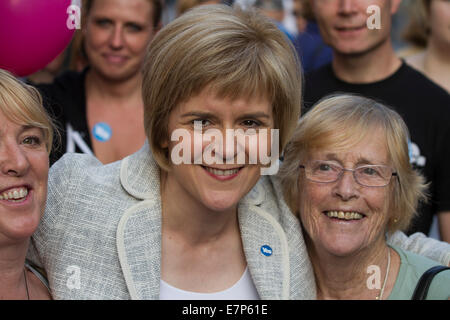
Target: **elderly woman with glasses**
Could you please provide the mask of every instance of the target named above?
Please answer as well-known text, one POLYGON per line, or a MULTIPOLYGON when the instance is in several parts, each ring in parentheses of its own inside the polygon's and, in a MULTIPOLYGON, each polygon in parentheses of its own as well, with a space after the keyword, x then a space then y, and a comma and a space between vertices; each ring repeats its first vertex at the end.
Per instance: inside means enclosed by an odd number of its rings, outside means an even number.
MULTIPOLYGON (((309 254, 314 268, 318 299, 410 299, 421 275, 437 263, 394 246, 389 246, 385 236, 399 230, 404 230, 410 222, 419 201, 425 199, 424 191, 426 187, 423 177, 410 166, 408 151, 408 131, 401 117, 394 111, 372 100, 357 96, 343 95, 325 98, 301 119, 293 138, 285 151, 285 161, 280 173, 285 197, 290 208, 300 217, 309 254)), ((450 270, 438 273, 428 293, 428 299, 448 299, 450 294, 450 270)))

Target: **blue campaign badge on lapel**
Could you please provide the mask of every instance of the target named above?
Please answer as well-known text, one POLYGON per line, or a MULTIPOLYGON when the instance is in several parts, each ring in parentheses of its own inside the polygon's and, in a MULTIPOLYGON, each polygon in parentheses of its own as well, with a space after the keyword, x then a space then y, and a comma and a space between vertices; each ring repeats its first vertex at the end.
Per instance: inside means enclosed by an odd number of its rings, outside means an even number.
POLYGON ((104 122, 100 122, 96 124, 95 124, 92 131, 93 135, 95 139, 101 142, 104 142, 109 141, 112 135, 112 130, 110 126, 106 123, 104 122))
POLYGON ((270 256, 272 255, 273 251, 271 247, 267 245, 263 245, 262 247, 261 245, 261 253, 266 256, 270 256))

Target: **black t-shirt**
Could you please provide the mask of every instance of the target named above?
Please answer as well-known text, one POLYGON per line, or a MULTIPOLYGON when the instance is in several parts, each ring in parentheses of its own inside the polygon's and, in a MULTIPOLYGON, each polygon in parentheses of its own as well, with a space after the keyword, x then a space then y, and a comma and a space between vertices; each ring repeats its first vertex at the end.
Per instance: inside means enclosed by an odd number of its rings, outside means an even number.
POLYGON ((55 121, 61 137, 60 144, 55 144, 50 157, 51 164, 57 161, 64 153, 69 152, 85 153, 92 154, 91 135, 88 127, 86 111, 85 78, 88 69, 80 73, 71 71, 66 72, 56 78, 53 83, 36 85, 36 88, 41 92, 44 102, 44 106, 55 121))
POLYGON ((394 74, 383 80, 367 84, 354 84, 345 82, 337 78, 330 64, 310 73, 305 76, 304 95, 304 109, 302 115, 310 109, 317 101, 326 96, 335 93, 354 93, 373 99, 393 108, 402 116, 410 132, 410 156, 412 165, 420 171, 431 184, 428 191, 430 195, 428 204, 422 204, 407 233, 410 234, 417 231, 428 234, 431 226, 433 214, 443 211, 450 211, 450 96, 445 90, 434 83, 419 72, 404 63, 394 74))

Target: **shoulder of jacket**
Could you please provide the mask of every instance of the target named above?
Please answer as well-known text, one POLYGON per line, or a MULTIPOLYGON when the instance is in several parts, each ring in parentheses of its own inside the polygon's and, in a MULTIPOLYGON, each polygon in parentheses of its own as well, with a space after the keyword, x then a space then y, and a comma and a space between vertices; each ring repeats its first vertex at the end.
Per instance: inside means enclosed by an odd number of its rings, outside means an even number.
POLYGON ((83 180, 83 178, 89 178, 90 181, 97 181, 100 183, 105 183, 119 178, 120 161, 105 165, 100 162, 97 158, 92 155, 75 153, 66 153, 56 162, 53 165, 50 169, 49 176, 49 182, 54 182, 59 181, 67 183, 71 181, 79 182, 83 180))

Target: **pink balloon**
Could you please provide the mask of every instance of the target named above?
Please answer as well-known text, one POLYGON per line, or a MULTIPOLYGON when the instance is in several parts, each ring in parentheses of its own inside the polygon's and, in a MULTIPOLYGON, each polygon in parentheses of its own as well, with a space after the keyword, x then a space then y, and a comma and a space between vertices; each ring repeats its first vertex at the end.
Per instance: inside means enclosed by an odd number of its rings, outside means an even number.
POLYGON ((25 76, 33 73, 43 68, 63 51, 69 43, 74 33, 74 29, 70 29, 67 22, 69 17, 67 10, 71 4, 71 0, 0 0, 0 68, 5 69, 10 71, 18 76, 25 76))

